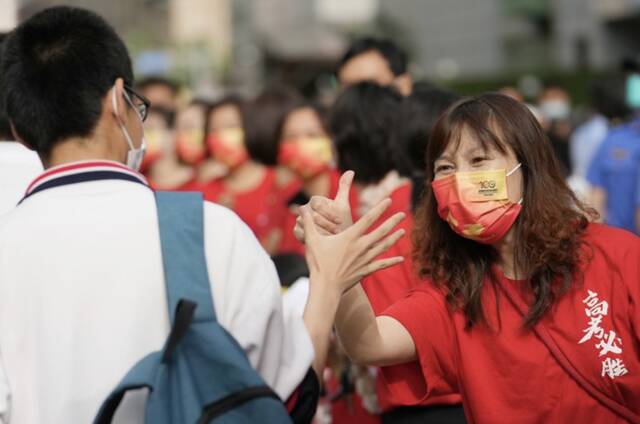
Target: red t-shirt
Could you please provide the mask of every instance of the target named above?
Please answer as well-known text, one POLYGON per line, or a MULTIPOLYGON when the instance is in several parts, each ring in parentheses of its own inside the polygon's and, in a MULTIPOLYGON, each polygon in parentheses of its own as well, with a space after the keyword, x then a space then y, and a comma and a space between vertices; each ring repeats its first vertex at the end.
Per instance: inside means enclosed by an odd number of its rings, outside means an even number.
POLYGON ((266 170, 263 181, 251 191, 235 192, 228 188, 224 180, 220 179, 208 183, 204 189, 204 199, 230 207, 249 227, 254 233, 259 241, 263 241, 273 229, 278 227, 279 219, 282 215, 279 194, 274 170, 270 168, 266 170))
MULTIPOLYGON (((418 404, 430 398, 451 396, 458 392, 462 394, 465 413, 469 422, 567 423, 621 423, 625 421, 590 396, 560 366, 546 347, 532 331, 523 328, 521 315, 499 288, 487 280, 482 293, 483 308, 488 322, 466 331, 464 314, 460 311, 452 312, 446 304, 443 293, 426 283, 382 313, 394 318, 406 328, 413 338, 422 371, 423 390, 398 386, 393 393, 395 403, 418 404), (497 324, 499 309, 501 327, 497 324)), ((586 240, 593 256, 583 269, 584 280, 560 298, 542 320, 568 360, 597 388, 640 415, 640 239, 628 232, 592 223, 587 230, 586 240)), ((523 282, 510 280, 499 274, 504 284, 514 285, 523 298, 531 298, 521 289, 523 282)), ((385 379, 389 369, 383 367, 382 374, 385 379)))

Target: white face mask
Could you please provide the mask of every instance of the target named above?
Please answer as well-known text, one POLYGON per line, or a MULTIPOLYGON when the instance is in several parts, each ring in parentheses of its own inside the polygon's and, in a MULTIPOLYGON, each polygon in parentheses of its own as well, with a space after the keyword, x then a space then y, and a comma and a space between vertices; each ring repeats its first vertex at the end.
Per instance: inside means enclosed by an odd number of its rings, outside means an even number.
POLYGON ((551 120, 563 120, 569 118, 570 112, 571 114, 570 106, 567 102, 559 99, 553 99, 551 100, 545 100, 540 103, 540 109, 544 116, 551 120))
MULTIPOLYGON (((140 147, 136 149, 126 128, 117 116, 118 112, 118 108, 116 98, 116 89, 114 85, 112 92, 112 102, 116 117, 130 149, 127 154, 127 158, 126 165, 136 171, 139 171, 146 149, 146 142, 143 134, 140 147)), ((135 107, 127 94, 123 93, 125 98, 134 109, 138 113, 135 107)), ((142 124, 142 117, 139 116, 142 124)))

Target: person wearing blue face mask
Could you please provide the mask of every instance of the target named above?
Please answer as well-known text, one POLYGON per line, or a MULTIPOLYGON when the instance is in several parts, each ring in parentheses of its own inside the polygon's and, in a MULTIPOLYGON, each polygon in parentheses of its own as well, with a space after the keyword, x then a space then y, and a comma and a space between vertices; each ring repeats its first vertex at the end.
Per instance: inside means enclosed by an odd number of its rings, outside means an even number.
POLYGON ((610 225, 622 228, 640 235, 640 114, 640 78, 639 69, 630 69, 625 79, 626 91, 619 93, 620 101, 625 101, 629 113, 624 117, 626 122, 614 128, 610 131, 595 155, 587 174, 587 179, 591 186, 590 201, 598 211, 605 222, 610 225))

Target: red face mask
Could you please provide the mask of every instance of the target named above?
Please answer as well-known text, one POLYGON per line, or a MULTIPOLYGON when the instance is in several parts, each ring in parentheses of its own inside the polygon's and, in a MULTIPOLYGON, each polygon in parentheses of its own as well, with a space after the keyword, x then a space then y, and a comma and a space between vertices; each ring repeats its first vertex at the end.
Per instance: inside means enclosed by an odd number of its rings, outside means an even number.
POLYGON ((305 179, 312 178, 329 169, 333 160, 333 154, 331 146, 331 141, 325 137, 318 137, 308 138, 306 137, 293 140, 287 140, 282 143, 279 150, 278 162, 292 170, 301 177, 305 179))
POLYGON ((444 178, 432 181, 432 186, 438 205, 438 213, 441 218, 449 223, 450 227, 458 234, 462 236, 484 244, 492 244, 502 239, 511 228, 522 208, 521 201, 515 204, 509 200, 507 194, 506 178, 522 166, 519 164, 507 174, 505 170, 496 170, 472 172, 459 172, 444 178))
POLYGON ((203 160, 206 155, 206 151, 204 143, 204 134, 202 130, 196 129, 191 129, 189 130, 182 130, 176 133, 175 141, 176 145, 176 152, 181 160, 188 164, 192 165, 197 164, 203 160))
POLYGON ((245 146, 244 139, 244 131, 240 128, 231 128, 209 133, 207 139, 207 145, 212 155, 218 160, 231 169, 235 168, 243 164, 249 159, 249 155, 245 146))

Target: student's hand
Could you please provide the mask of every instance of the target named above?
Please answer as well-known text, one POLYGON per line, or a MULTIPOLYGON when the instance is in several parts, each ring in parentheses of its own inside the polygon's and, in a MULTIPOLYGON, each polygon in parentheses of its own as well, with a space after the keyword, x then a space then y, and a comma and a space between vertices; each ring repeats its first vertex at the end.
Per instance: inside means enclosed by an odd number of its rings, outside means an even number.
POLYGON ((310 278, 313 284, 321 284, 327 286, 331 293, 339 296, 352 287, 364 277, 374 272, 397 264, 403 261, 404 257, 394 257, 376 260, 374 259, 385 252, 399 240, 404 234, 404 230, 400 229, 389 235, 396 225, 405 217, 405 213, 398 213, 394 215, 373 231, 367 233, 370 227, 376 222, 391 203, 391 199, 385 199, 373 208, 353 225, 337 234, 322 234, 315 221, 311 209, 308 205, 301 207, 302 228, 304 232, 306 248, 306 257, 310 272, 310 278))
MULTIPOLYGON (((340 178, 338 191, 334 200, 321 196, 313 196, 305 206, 309 208, 311 215, 319 233, 323 235, 337 234, 352 225, 352 220, 351 209, 349 201, 349 195, 354 176, 354 171, 346 171, 340 178)), ((304 228, 301 215, 299 215, 296 221, 296 225, 294 229, 294 234, 297 240, 305 244, 304 228)))

